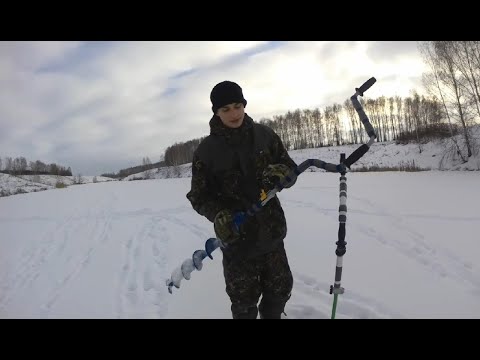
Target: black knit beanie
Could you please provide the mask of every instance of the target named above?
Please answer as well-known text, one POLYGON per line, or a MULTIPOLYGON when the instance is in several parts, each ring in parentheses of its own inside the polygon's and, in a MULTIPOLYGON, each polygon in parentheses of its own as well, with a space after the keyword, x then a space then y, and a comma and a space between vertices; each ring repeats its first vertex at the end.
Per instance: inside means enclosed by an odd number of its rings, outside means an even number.
POLYGON ((210 95, 210 99, 212 103, 212 110, 215 115, 218 109, 226 105, 233 103, 241 103, 245 106, 247 105, 247 101, 244 99, 242 89, 239 85, 234 82, 228 81, 223 81, 214 86, 212 90, 210 95))

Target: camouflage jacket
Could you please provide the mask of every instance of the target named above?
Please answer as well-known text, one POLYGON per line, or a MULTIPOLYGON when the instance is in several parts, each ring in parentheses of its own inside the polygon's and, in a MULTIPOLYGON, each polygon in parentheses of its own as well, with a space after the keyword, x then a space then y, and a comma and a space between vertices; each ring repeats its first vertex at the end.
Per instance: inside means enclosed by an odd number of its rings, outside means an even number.
MULTIPOLYGON (((191 189, 186 196, 196 211, 213 222, 216 214, 223 209, 229 209, 234 212, 247 210, 260 199, 262 187, 262 173, 267 165, 281 163, 285 164, 293 169, 297 166, 288 154, 278 135, 269 127, 254 122, 246 113, 244 122, 240 128, 232 129, 225 127, 218 116, 213 116, 210 122, 210 134, 200 143, 193 155, 191 189)), ((269 252, 283 245, 283 241, 287 232, 286 219, 279 200, 276 195, 257 213, 253 216, 247 216, 247 220, 240 227, 241 239, 223 249, 224 257, 235 258, 248 258, 269 252)))

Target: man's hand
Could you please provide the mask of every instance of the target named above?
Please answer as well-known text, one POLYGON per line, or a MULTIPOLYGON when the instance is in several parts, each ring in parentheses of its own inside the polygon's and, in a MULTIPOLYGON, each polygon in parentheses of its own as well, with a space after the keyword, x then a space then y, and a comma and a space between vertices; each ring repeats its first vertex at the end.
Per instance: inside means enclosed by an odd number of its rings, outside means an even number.
POLYGON ((214 220, 214 228, 217 238, 221 240, 224 244, 228 245, 234 242, 240 238, 239 234, 236 230, 233 221, 233 215, 230 210, 224 209, 217 213, 214 220))
MULTIPOLYGON (((273 189, 277 183, 282 183, 285 179, 292 171, 287 165, 283 164, 275 164, 267 166, 263 173, 263 183, 265 187, 269 190, 273 189)), ((296 177, 289 183, 285 184, 286 189, 287 188, 293 185, 296 181, 296 177)))

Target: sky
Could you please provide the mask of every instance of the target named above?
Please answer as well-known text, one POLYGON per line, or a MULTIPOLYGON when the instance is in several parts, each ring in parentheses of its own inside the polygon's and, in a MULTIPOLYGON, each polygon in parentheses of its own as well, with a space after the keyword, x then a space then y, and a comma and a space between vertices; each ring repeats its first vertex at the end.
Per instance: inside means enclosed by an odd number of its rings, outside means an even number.
MULTIPOLYGON (((176 268, 196 250, 203 249, 205 240, 215 235, 212 224, 194 211, 185 196, 190 187, 190 177, 164 177, 150 180, 98 182, 0 198, 0 318, 74 318, 231 319, 230 303, 225 291, 222 267, 222 253, 217 248, 212 259, 204 259, 202 271, 193 271, 189 280, 185 279, 169 294, 166 282, 176 268)), ((346 252, 343 258, 342 286, 346 292, 338 297, 336 319, 405 319, 480 318, 480 246, 477 235, 480 224, 480 171, 446 171, 433 170, 418 172, 347 172, 347 193, 346 252)), ((284 319, 330 319, 334 297, 328 291, 334 280, 338 234, 339 176, 316 168, 310 168, 299 176, 295 185, 278 193, 287 218, 288 232, 285 245, 294 280, 292 296, 286 306, 284 319)), ((415 158, 422 167, 438 167, 444 146, 428 144, 420 155, 414 147, 374 142, 371 148, 354 166, 381 164, 399 165, 415 158)), ((290 151, 291 156, 298 164, 311 157, 334 163, 342 150, 349 155, 355 147, 342 147, 290 151)), ((178 170, 184 175, 190 171, 186 163, 178 170)), ((446 168, 456 169, 455 161, 446 163, 446 168)), ((480 167, 478 155, 473 161, 480 167)))
POLYGON ((29 162, 37 160, 71 167, 74 175, 98 175, 142 164, 142 159, 148 156, 152 162, 159 161, 167 146, 205 136, 209 133, 208 122, 212 115, 209 94, 214 85, 224 80, 236 81, 241 87, 248 102, 246 112, 256 120, 285 113, 290 110, 320 107, 342 102, 354 93, 354 89, 374 75, 378 83, 369 90, 368 97, 399 95, 408 96, 413 88, 421 93, 421 74, 427 71, 415 41, 356 42, 352 41, 302 42, 257 41, 253 42, 188 42, 184 41, 150 42, 102 41, 80 42, 0 42, 0 158, 25 156, 29 162))

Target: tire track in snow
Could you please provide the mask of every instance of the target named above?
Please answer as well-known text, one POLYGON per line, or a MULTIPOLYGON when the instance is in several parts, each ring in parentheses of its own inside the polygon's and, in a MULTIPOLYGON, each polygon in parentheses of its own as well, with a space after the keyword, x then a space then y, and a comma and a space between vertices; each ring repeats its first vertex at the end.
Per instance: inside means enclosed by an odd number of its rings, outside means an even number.
MULTIPOLYGON (((476 294, 480 294, 480 278, 472 273, 473 265, 439 246, 435 248, 429 245, 424 239, 424 235, 413 229, 404 223, 403 216, 390 213, 387 209, 378 206, 367 199, 350 195, 349 198, 360 202, 377 209, 376 211, 354 210, 348 210, 354 214, 360 214, 378 217, 385 217, 389 223, 389 226, 399 230, 395 233, 406 234, 399 239, 391 238, 377 231, 374 227, 362 224, 358 222, 349 222, 347 213, 347 228, 353 229, 357 230, 385 246, 393 247, 397 251, 403 255, 430 269, 434 273, 441 277, 449 277, 463 282, 466 281, 473 287, 472 291, 476 294)), ((289 206, 309 208, 315 211, 338 221, 338 209, 321 207, 314 203, 296 200, 284 200, 289 206)))
MULTIPOLYGON (((38 312, 42 317, 48 317, 65 288, 89 263, 95 247, 99 241, 106 241, 111 231, 111 211, 115 196, 97 198, 94 204, 86 208, 75 209, 73 213, 65 219, 57 221, 53 227, 45 232, 38 241, 30 242, 35 245, 23 251, 20 264, 15 270, 16 277, 9 282, 14 284, 14 291, 10 291, 9 299, 1 299, 0 308, 7 306, 16 295, 23 289, 35 286, 35 282, 41 275, 44 282, 44 293, 46 297, 38 312), (71 247, 80 245, 70 240, 79 234, 84 234, 85 244, 84 249, 71 249, 71 247), (63 271, 55 271, 60 267, 63 271), (87 213, 82 214, 82 210, 87 213)), ((3 286, 4 290, 8 286, 3 286)))
POLYGON ((130 236, 125 245, 125 260, 121 270, 119 293, 117 300, 117 313, 119 318, 130 317, 143 317, 143 316, 163 318, 167 310, 167 307, 161 275, 165 271, 166 259, 166 254, 161 249, 166 247, 170 238, 167 230, 162 224, 160 219, 150 217, 145 222, 134 234, 130 236))
MULTIPOLYGON (((213 236, 212 232, 207 231, 206 231, 204 227, 189 223, 176 217, 174 217, 166 215, 161 215, 161 218, 166 220, 183 228, 186 229, 195 235, 199 240, 201 245, 201 240, 205 241, 209 238, 213 236)), ((196 249, 192 249, 192 254, 193 252, 196 249)), ((213 231, 213 224, 212 226, 212 231, 213 231)))
POLYGON ((62 278, 58 281, 56 283, 53 289, 49 292, 48 297, 46 303, 39 307, 43 318, 44 317, 49 317, 53 307, 59 298, 62 294, 65 287, 74 279, 89 265, 94 248, 90 247, 85 255, 83 255, 76 260, 69 262, 76 264, 67 272, 62 274, 62 278))
POLYGON ((63 240, 57 249, 57 258, 65 261, 61 268, 68 270, 61 273, 61 279, 56 281, 54 287, 48 293, 47 301, 41 307, 41 313, 47 318, 50 314, 54 305, 62 294, 67 285, 79 275, 90 264, 92 255, 97 247, 105 244, 109 237, 112 230, 112 211, 114 198, 111 193, 106 199, 105 204, 100 201, 93 207, 96 211, 92 211, 92 207, 89 208, 87 216, 76 218, 80 224, 72 228, 65 228, 63 231, 63 240), (66 245, 72 244, 71 239, 75 237, 78 229, 87 233, 85 237, 85 242, 89 244, 88 249, 81 255, 74 258, 72 250, 70 250, 70 254, 64 255, 66 245), (93 226, 91 220, 92 218, 96 219, 93 226))
POLYGON ((38 278, 45 269, 49 259, 62 244, 61 240, 57 240, 58 233, 65 232, 75 218, 77 214, 75 213, 66 218, 56 222, 53 228, 46 231, 44 235, 36 242, 36 246, 30 250, 24 250, 22 258, 20 260, 20 264, 15 268, 11 277, 4 279, 5 283, 2 287, 3 289, 3 296, 0 300, 0 311, 6 307, 16 295, 20 291, 31 286, 34 281, 38 278))
MULTIPOLYGON (((405 217, 428 218, 456 221, 472 221, 472 217, 438 217, 434 215, 430 215, 416 216, 415 214, 401 215, 393 214, 383 207, 375 206, 380 209, 380 213, 389 218, 391 226, 397 229, 400 233, 404 232, 408 235, 400 240, 394 239, 391 243, 399 251, 433 270, 433 272, 442 277, 449 277, 464 282, 468 282, 473 288, 473 292, 480 295, 480 278, 473 273, 473 264, 462 259, 457 255, 439 245, 435 248, 427 243, 423 234, 406 225, 404 219, 405 217), (445 264, 448 264, 446 268, 445 264)), ((363 230, 374 235, 377 240, 381 242, 385 240, 382 234, 376 234, 375 229, 370 227, 367 231, 362 224, 363 230)), ((359 201, 366 201, 363 198, 353 197, 359 201)), ((379 213, 373 215, 379 216, 379 213)))
MULTIPOLYGON (((287 305, 285 310, 287 318, 323 319, 330 318, 333 304, 334 295, 329 294, 330 284, 318 281, 314 277, 299 273, 294 272, 294 287, 293 292, 300 295, 305 295, 309 297, 308 304, 315 303, 311 299, 316 299, 318 304, 314 307, 310 305, 306 305, 299 303, 294 297, 287 305)), ((346 289, 344 293, 339 295, 337 301, 336 318, 367 319, 392 318, 401 318, 400 315, 392 311, 387 307, 371 298, 367 298, 346 289)))

